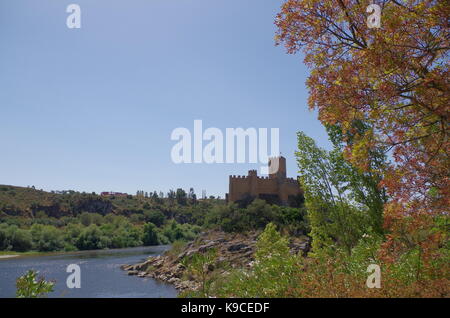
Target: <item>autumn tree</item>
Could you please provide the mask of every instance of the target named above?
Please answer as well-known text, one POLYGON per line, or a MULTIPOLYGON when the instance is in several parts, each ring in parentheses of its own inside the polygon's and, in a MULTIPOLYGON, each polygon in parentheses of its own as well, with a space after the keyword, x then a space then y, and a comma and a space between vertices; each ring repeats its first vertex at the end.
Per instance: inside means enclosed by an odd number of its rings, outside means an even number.
POLYGON ((384 149, 393 161, 383 173, 381 184, 386 187, 392 199, 384 208, 384 224, 391 231, 385 247, 391 257, 404 250, 418 248, 425 262, 432 259, 434 254, 446 241, 448 232, 435 229, 436 219, 447 215, 450 197, 449 122, 449 26, 448 19, 450 8, 447 0, 379 0, 375 1, 349 0, 287 0, 275 20, 278 29, 276 37, 277 44, 284 44, 290 54, 303 50, 305 62, 311 70, 307 83, 310 92, 309 107, 318 111, 320 120, 327 125, 339 124, 344 134, 350 133, 352 140, 346 140, 346 156, 354 165, 369 171, 369 152, 378 149, 384 149), (381 6, 381 28, 368 28, 367 21, 369 14, 365 10, 372 2, 381 6), (354 125, 355 121, 365 122, 370 129, 357 131, 354 125))

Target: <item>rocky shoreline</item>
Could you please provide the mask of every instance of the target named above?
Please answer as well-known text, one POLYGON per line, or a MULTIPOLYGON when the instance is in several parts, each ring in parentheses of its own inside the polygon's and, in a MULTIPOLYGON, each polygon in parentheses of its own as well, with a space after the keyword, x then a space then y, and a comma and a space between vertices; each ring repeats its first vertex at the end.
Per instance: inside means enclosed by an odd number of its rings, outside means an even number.
MULTIPOLYGON (((144 262, 131 265, 124 265, 120 267, 129 273, 127 275, 135 275, 139 277, 148 277, 171 284, 179 291, 194 290, 199 287, 199 283, 187 274, 186 269, 182 264, 183 258, 188 257, 196 253, 204 253, 213 248, 217 250, 217 263, 224 262, 228 262, 232 268, 250 268, 254 260, 254 253, 256 249, 256 243, 260 232, 254 232, 242 234, 230 234, 218 231, 209 231, 203 233, 195 240, 185 245, 180 251, 170 250, 162 255, 147 258, 144 262)), ((290 238, 290 247, 292 253, 302 253, 305 257, 310 248, 310 239, 306 236, 296 238, 290 238)), ((210 271, 215 270, 212 265, 210 271)))

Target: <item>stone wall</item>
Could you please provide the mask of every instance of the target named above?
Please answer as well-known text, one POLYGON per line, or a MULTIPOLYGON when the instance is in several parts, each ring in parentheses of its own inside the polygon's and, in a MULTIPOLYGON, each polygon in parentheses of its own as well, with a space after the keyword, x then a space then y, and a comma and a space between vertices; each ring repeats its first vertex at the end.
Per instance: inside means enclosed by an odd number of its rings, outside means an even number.
POLYGON ((245 198, 246 197, 260 197, 266 195, 276 195, 282 204, 287 204, 289 196, 295 196, 301 194, 301 190, 298 181, 292 178, 286 178, 286 162, 284 157, 274 158, 269 160, 269 170, 270 173, 268 177, 257 177, 257 170, 251 170, 248 172, 248 176, 229 176, 229 192, 227 195, 228 202, 234 202, 245 198), (274 165, 278 168, 275 172, 270 170, 274 165), (273 164, 276 159, 278 164, 273 164))

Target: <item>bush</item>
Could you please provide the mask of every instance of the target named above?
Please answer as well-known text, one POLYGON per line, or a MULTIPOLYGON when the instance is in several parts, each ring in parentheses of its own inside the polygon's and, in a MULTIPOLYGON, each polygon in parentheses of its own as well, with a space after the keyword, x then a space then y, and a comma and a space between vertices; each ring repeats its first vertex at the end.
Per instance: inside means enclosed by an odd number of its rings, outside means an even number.
POLYGON ((37 279, 37 271, 29 270, 26 274, 18 278, 16 282, 16 298, 36 298, 45 296, 49 293, 53 291, 54 282, 45 281, 44 277, 37 279))
POLYGON ((77 240, 75 245, 78 249, 83 250, 102 249, 108 247, 109 241, 107 237, 103 236, 103 234, 97 226, 93 224, 83 229, 80 235, 77 240))
POLYGON ((217 227, 226 232, 241 232, 264 229, 267 224, 273 223, 281 229, 285 229, 289 234, 296 235, 305 234, 309 232, 309 226, 306 217, 306 212, 304 207, 296 208, 267 204, 264 200, 256 199, 245 208, 241 208, 235 204, 231 204, 227 206, 220 206, 212 209, 211 213, 207 215, 206 221, 207 227, 217 227))
POLYGON ((148 222, 155 224, 157 227, 161 227, 164 223, 165 221, 165 217, 163 213, 159 211, 151 210, 153 211, 145 211, 144 213, 145 221, 148 222))
POLYGON ((8 226, 5 224, 0 224, 0 250, 7 250, 9 246, 9 243, 7 230, 8 226))
POLYGON ((292 286, 295 278, 301 271, 301 257, 290 253, 287 239, 283 237, 276 231, 276 227, 273 223, 269 223, 258 239, 254 265, 250 270, 246 270, 242 269, 233 271, 216 284, 213 294, 220 297, 283 297, 292 286))
POLYGON ((31 249, 32 247, 32 238, 30 232, 26 230, 18 229, 12 229, 10 235, 10 243, 12 247, 12 250, 20 252, 23 252, 31 249))
POLYGON ((172 220, 163 228, 162 233, 167 238, 169 242, 173 242, 179 240, 183 240, 188 241, 194 239, 200 231, 200 227, 198 226, 187 224, 180 224, 173 220, 172 220))
POLYGON ((200 290, 197 292, 193 292, 184 294, 184 296, 197 297, 202 297, 209 298, 211 286, 217 278, 217 275, 209 268, 216 263, 217 255, 218 257, 217 249, 210 249, 204 253, 195 253, 189 257, 185 257, 180 263, 186 268, 186 272, 196 280, 200 283, 200 290))
POLYGON ((39 251, 56 251, 62 249, 64 246, 64 242, 60 230, 52 226, 38 224, 34 224, 30 230, 33 242, 33 248, 39 251))
POLYGON ((154 245, 158 245, 159 243, 158 235, 157 232, 157 228, 155 224, 151 223, 147 223, 144 225, 143 234, 143 244, 146 246, 154 245))

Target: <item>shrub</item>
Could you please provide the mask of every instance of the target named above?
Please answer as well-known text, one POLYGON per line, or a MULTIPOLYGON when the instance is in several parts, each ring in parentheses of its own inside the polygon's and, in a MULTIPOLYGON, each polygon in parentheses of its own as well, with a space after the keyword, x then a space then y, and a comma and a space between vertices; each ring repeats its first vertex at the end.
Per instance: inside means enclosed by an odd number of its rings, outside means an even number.
POLYGON ((164 214, 162 212, 155 210, 151 210, 153 211, 145 211, 144 213, 145 221, 148 222, 155 224, 157 227, 161 227, 164 224, 165 218, 164 214))
POLYGON ((144 225, 143 234, 143 244, 147 246, 154 245, 158 245, 159 241, 157 232, 157 228, 155 224, 149 222, 144 225))
POLYGON ((58 229, 54 227, 49 225, 33 224, 30 230, 33 242, 33 246, 35 250, 42 251, 54 251, 62 249, 64 245, 64 242, 61 233, 58 229))
POLYGON ((26 230, 18 229, 14 229, 10 235, 10 241, 12 248, 12 250, 20 252, 23 252, 31 249, 32 247, 32 238, 30 232, 26 230))
POLYGON ((250 270, 241 269, 232 271, 228 276, 223 278, 215 287, 214 294, 221 297, 283 297, 293 285, 293 281, 296 276, 302 269, 300 256, 290 254, 287 238, 282 237, 276 230, 274 223, 269 223, 258 239, 254 265, 250 270))
POLYGON ((204 253, 195 253, 189 257, 185 257, 180 263, 186 268, 187 274, 191 276, 200 283, 200 290, 193 292, 187 293, 183 296, 198 297, 209 297, 210 293, 210 289, 212 284, 218 277, 214 274, 214 269, 213 267, 216 262, 217 256, 217 249, 210 249, 204 253))
POLYGON ((83 250, 98 249, 102 249, 108 247, 109 243, 109 239, 103 235, 103 234, 97 226, 93 224, 83 229, 75 244, 78 249, 83 250))
POLYGON ((37 271, 29 270, 26 274, 18 278, 16 282, 16 298, 36 298, 45 296, 49 293, 53 291, 54 282, 46 281, 44 277, 37 278, 37 271))

